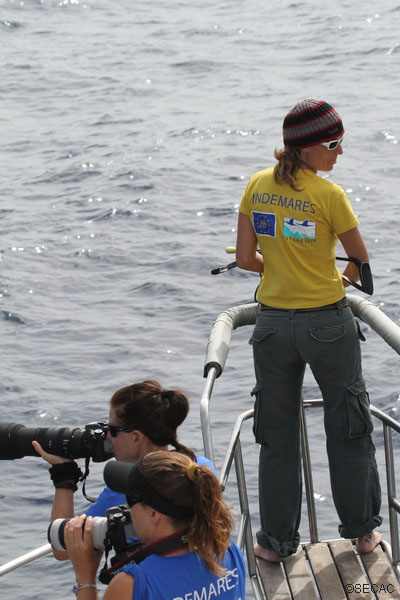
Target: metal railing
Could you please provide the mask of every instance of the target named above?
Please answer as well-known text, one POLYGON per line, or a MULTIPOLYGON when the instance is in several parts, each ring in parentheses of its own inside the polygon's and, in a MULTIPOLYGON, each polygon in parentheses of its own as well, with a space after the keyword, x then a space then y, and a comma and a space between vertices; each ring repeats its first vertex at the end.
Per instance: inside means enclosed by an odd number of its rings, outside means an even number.
MULTIPOLYGON (((215 381, 222 373, 229 350, 232 331, 241 326, 254 324, 257 313, 257 304, 249 304, 231 308, 217 317, 210 334, 207 348, 204 374, 206 381, 200 403, 200 414, 205 455, 215 463, 215 459, 209 408, 215 381)), ((256 600, 262 600, 264 597, 255 559, 249 505, 240 438, 243 423, 253 417, 254 410, 249 410, 240 414, 235 422, 220 474, 220 482, 224 490, 234 462, 240 508, 240 521, 237 541, 239 546, 246 549, 248 573, 256 600)), ((389 515, 392 565, 398 578, 400 578, 399 565, 400 558, 398 520, 400 509, 400 503, 396 495, 394 453, 392 435, 393 431, 400 433, 400 423, 390 417, 372 405, 371 414, 381 421, 383 429, 389 515)), ((352 312, 364 321, 400 355, 400 328, 393 322, 377 307, 369 301, 356 296, 348 295, 352 312)), ((313 486, 312 470, 305 414, 305 408, 323 407, 323 399, 303 401, 301 416, 301 434, 303 473, 306 495, 310 537, 311 544, 319 541, 313 486)))
POLYGON ((46 544, 27 553, 0 566, 0 576, 2 576, 43 556, 47 554, 51 553, 52 549, 50 544, 46 544))

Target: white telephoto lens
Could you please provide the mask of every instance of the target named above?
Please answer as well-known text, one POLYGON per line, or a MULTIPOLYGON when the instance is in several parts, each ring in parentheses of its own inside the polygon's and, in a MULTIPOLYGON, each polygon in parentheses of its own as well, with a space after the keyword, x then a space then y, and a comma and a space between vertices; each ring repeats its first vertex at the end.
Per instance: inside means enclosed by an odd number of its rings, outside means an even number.
MULTIPOLYGON (((65 552, 64 530, 66 523, 71 519, 63 519, 59 518, 51 522, 48 529, 48 540, 51 545, 53 550, 61 552, 65 552)), ((100 550, 104 548, 104 541, 107 530, 107 517, 93 517, 93 548, 100 550)))

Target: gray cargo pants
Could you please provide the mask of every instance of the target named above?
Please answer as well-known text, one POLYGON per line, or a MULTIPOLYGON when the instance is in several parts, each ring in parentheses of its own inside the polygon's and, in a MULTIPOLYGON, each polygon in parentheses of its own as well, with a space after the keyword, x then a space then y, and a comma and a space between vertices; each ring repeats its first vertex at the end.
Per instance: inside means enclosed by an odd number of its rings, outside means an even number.
POLYGON ((379 513, 381 502, 380 484, 375 461, 375 449, 370 435, 373 429, 369 407, 369 400, 362 375, 360 346, 357 325, 349 307, 344 307, 343 299, 332 309, 304 311, 267 309, 260 310, 252 337, 254 360, 256 377, 254 427, 256 442, 261 444, 259 466, 259 493, 261 528, 257 533, 258 543, 284 557, 296 552, 300 539, 298 531, 301 506, 301 459, 299 422, 303 380, 306 364, 309 364, 324 399, 324 422, 332 492, 335 505, 340 520, 339 531, 343 538, 359 538, 381 524, 379 513))

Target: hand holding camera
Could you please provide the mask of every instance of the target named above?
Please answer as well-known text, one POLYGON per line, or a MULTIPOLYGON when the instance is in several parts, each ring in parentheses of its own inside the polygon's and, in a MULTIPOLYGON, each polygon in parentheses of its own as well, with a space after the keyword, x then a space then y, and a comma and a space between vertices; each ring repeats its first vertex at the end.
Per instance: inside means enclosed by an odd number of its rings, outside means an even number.
POLYGON ((96 575, 103 552, 93 547, 93 518, 82 515, 69 520, 65 525, 64 534, 65 545, 70 559, 74 567, 77 581, 95 584, 96 579, 96 575))
POLYGON ((60 464, 68 462, 72 462, 72 459, 65 458, 55 454, 51 454, 45 451, 42 447, 40 443, 34 440, 33 439, 32 444, 37 453, 46 461, 51 465, 60 464))

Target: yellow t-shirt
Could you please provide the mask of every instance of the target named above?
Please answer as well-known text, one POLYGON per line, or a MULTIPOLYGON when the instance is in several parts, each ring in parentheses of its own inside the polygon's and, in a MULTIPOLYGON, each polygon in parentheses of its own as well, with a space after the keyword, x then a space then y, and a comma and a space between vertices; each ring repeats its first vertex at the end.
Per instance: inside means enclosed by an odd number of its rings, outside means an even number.
POLYGON ((341 187, 320 177, 309 170, 299 170, 296 178, 297 186, 301 191, 293 190, 289 184, 277 184, 273 176, 273 167, 256 173, 251 177, 242 199, 239 210, 248 215, 255 231, 264 261, 264 271, 257 294, 258 301, 269 306, 280 308, 311 308, 326 305, 344 298, 345 292, 340 273, 335 265, 335 254, 338 235, 356 227, 359 223, 353 212, 350 202, 341 187))

